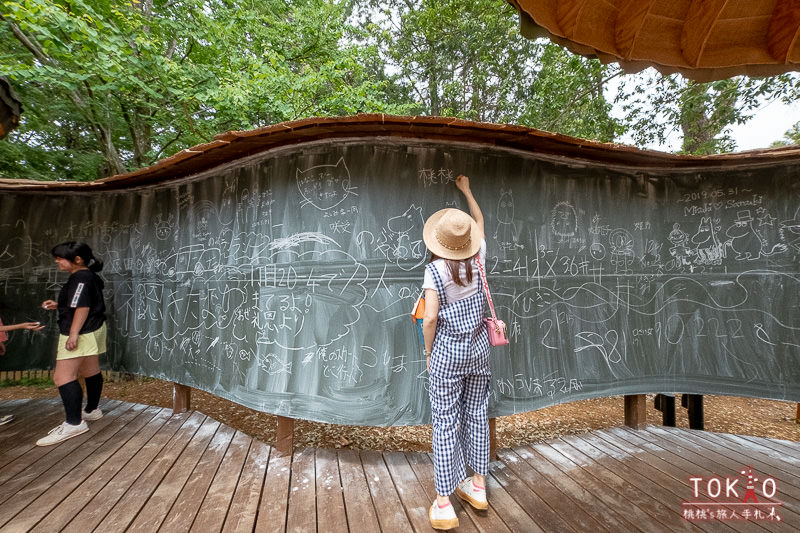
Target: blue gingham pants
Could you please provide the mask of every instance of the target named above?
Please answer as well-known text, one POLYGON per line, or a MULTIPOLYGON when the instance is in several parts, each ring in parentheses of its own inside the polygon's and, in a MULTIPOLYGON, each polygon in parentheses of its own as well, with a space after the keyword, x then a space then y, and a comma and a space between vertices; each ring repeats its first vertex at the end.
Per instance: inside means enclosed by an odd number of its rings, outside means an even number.
POLYGON ((488 473, 490 442, 487 412, 490 382, 489 351, 488 335, 483 321, 485 297, 482 290, 467 298, 448 304, 446 300, 443 284, 435 267, 431 264, 427 267, 432 270, 440 306, 430 365, 429 386, 433 428, 433 441, 435 486, 437 493, 444 496, 453 493, 458 483, 466 477, 465 461, 476 473, 484 475, 488 473))

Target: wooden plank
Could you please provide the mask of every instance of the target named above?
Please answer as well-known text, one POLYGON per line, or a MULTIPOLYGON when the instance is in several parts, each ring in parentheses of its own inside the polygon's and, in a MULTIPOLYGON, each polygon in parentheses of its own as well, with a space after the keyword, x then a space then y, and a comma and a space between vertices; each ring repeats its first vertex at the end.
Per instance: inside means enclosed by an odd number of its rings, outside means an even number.
MULTIPOLYGON (((208 432, 208 425, 204 428, 206 416, 196 412, 184 419, 179 415, 172 415, 182 418, 183 424, 171 437, 168 443, 160 449, 158 455, 147 464, 137 462, 141 469, 137 472, 127 471, 124 477, 114 484, 112 499, 116 496, 115 503, 100 520, 97 525, 97 530, 106 532, 126 530, 171 469, 180 458, 183 451, 193 437, 203 429, 206 437, 208 432), (124 491, 121 497, 114 493, 121 489, 124 491)), ((64 531, 86 532, 84 522, 73 522, 64 531), (73 530, 73 523, 77 526, 73 530)), ((93 501, 99 507, 106 508, 100 498, 106 495, 101 491, 93 501)))
POLYGON ((319 533, 327 532, 336 533, 347 530, 347 517, 344 504, 343 491, 339 470, 338 459, 336 452, 329 449, 317 449, 315 458, 316 484, 316 496, 317 528, 319 533))
MULTIPOLYGON (((720 446, 709 448, 697 446, 691 451, 685 441, 690 439, 699 438, 705 434, 698 432, 682 432, 689 436, 681 439, 676 435, 663 435, 664 439, 668 441, 680 451, 681 455, 691 458, 695 463, 722 477, 735 475, 746 465, 752 466, 755 470, 779 480, 789 477, 786 472, 756 459, 762 452, 758 449, 749 450, 741 447, 726 448, 724 444, 732 445, 723 441, 720 446)), ((800 523, 800 489, 796 486, 779 481, 780 495, 777 499, 784 500, 787 516, 787 521, 800 523)), ((700 476, 703 472, 694 472, 692 476, 700 476)), ((711 438, 721 437, 717 434, 711 438)), ((702 476, 706 478, 711 476, 702 476)))
MULTIPOLYGON (((562 518, 571 524, 573 528, 586 531, 596 529, 598 524, 604 528, 614 531, 628 531, 636 527, 616 512, 625 508, 619 498, 610 498, 606 487, 595 482, 575 464, 551 446, 543 444, 534 448, 524 450, 534 456, 538 454, 537 460, 530 460, 530 457, 523 458, 510 450, 506 451, 506 465, 532 489, 538 492, 543 479, 547 479, 564 493, 564 497, 549 502, 553 509, 567 511, 561 513, 562 518), (605 509, 604 512, 590 513, 595 509, 605 509), (569 505, 570 500, 575 505, 569 505)), ((516 496, 517 491, 508 491, 516 496)))
POLYGON ((170 409, 168 420, 124 466, 80 511, 72 522, 65 526, 64 531, 83 532, 93 530, 111 512, 121 499, 125 498, 137 510, 141 504, 135 497, 145 491, 141 487, 151 483, 156 483, 169 467, 169 459, 175 460, 176 450, 182 449, 200 425, 205 417, 198 413, 173 415, 170 409), (165 471, 160 472, 156 469, 148 468, 154 462, 165 471))
POLYGON ((624 395, 624 422, 626 426, 637 429, 641 429, 645 427, 647 423, 647 411, 646 396, 643 394, 639 394, 635 395, 624 395))
MULTIPOLYGON (((125 414, 137 415, 128 421, 122 416, 118 418, 115 424, 107 429, 117 428, 115 432, 101 445, 79 463, 60 473, 64 476, 52 483, 48 483, 43 479, 46 489, 41 495, 31 502, 11 521, 6 526, 11 530, 27 531, 32 528, 53 509, 62 502, 66 495, 70 495, 76 488, 84 483, 99 468, 144 427, 148 424, 157 413, 160 408, 140 406, 144 408, 138 412, 134 409, 128 410, 125 414)), ((53 531, 51 523, 45 523, 44 531, 53 531)), ((48 473, 49 477, 57 469, 52 469, 48 473)), ((100 438, 98 434, 93 440, 100 438)))
POLYGON ((404 454, 399 452, 384 452, 383 457, 404 507, 407 515, 415 531, 426 531, 431 528, 428 513, 431 503, 404 454))
POLYGON ((306 448, 294 454, 291 470, 291 478, 286 526, 286 530, 301 533, 311 533, 316 531, 316 524, 317 520, 316 509, 315 458, 314 449, 306 448))
POLYGON ((593 434, 585 434, 579 436, 575 435, 561 439, 617 474, 639 490, 650 495, 661 502, 665 510, 671 514, 671 518, 663 520, 671 525, 692 530, 696 528, 707 531, 719 531, 719 525, 711 523, 695 524, 690 524, 683 519, 679 501, 685 500, 688 486, 685 482, 678 482, 637 458, 639 454, 632 454, 626 450, 620 450, 610 446, 601 439, 593 434), (675 505, 668 504, 675 501, 675 505))
POLYGON ((338 454, 339 469, 343 492, 349 530, 362 533, 375 531, 379 531, 379 524, 377 515, 373 505, 365 475, 358 452, 351 450, 341 450, 338 454))
MULTIPOLYGON (((2 479, 2 471, 6 464, 23 453, 36 448, 36 441, 47 434, 52 429, 64 421, 64 413, 60 398, 34 399, 16 414, 16 420, 3 428, 0 432, 0 473, 0 479, 2 479)), ((108 410, 113 410, 123 402, 109 401, 104 406, 108 410)), ((39 450, 45 453, 53 449, 50 447, 39 450)))
POLYGON ((0 486, 0 503, 5 509, 12 497, 19 505, 25 497, 33 497, 37 491, 35 484, 47 479, 54 483, 58 478, 53 479, 53 476, 76 464, 116 430, 117 415, 121 416, 131 412, 131 418, 145 407, 132 404, 120 404, 109 416, 96 421, 90 431, 54 446, 42 447, 25 443, 29 450, 4 468, 0 477, 13 476, 0 486), (28 484, 32 484, 30 489, 25 490, 28 484), (105 431, 110 427, 110 432, 105 431))
POLYGON ((64 420, 63 408, 60 412, 56 409, 61 405, 59 398, 43 399, 31 400, 17 407, 8 408, 4 407, 0 408, 1 413, 15 414, 15 420, 3 427, 0 433, 0 449, 4 450, 0 456, 0 467, 5 464, 4 459, 10 449, 24 443, 29 442, 34 445, 36 440, 47 433, 51 429, 64 420))
POLYGON ((569 502, 568 497, 545 477, 537 473, 512 450, 504 450, 499 453, 500 462, 493 470, 494 476, 512 498, 531 516, 537 527, 547 531, 581 531, 575 526, 581 524, 585 525, 591 523, 595 529, 598 524, 588 516, 585 511, 579 510, 579 515, 575 521, 570 517, 565 518, 556 512, 560 502, 569 502))
POLYGON ((287 514, 289 499, 289 488, 291 476, 292 457, 279 454, 274 450, 270 455, 265 481, 261 496, 255 529, 255 533, 272 532, 278 533, 286 531, 287 514))
MULTIPOLYGON (((671 450, 666 450, 654 445, 648 445, 642 431, 633 431, 627 428, 614 428, 620 438, 608 431, 593 432, 593 436, 602 440, 610 451, 615 454, 631 449, 636 449, 629 464, 639 471, 656 472, 648 475, 654 482, 673 492, 672 500, 676 509, 683 513, 682 501, 691 500, 691 488, 688 479, 699 472, 701 467, 687 460, 683 453, 675 453, 671 450), (646 467, 638 466, 637 461, 644 463, 646 467)), ((729 523, 710 521, 692 522, 684 519, 682 515, 676 524, 685 525, 694 524, 698 529, 709 530, 719 530, 721 525, 741 532, 743 526, 746 530, 750 527, 736 522, 729 523)), ((669 500, 665 499, 660 502, 662 506, 669 500)))
POLYGON ((236 431, 223 459, 222 460, 192 525, 191 530, 200 532, 221 531, 243 469, 244 463, 247 458, 251 443, 253 439, 244 433, 236 431))
POLYGON ((674 516, 663 509, 663 502, 657 500, 633 486, 613 471, 597 463, 591 458, 583 454, 575 448, 560 440, 549 441, 549 445, 574 466, 566 471, 562 464, 556 464, 564 473, 591 490, 603 500, 605 508, 615 512, 621 512, 637 525, 637 528, 646 531, 660 531, 665 530, 680 531, 684 528, 674 526, 669 523, 674 520, 674 516))
POLYGON ((655 438, 661 438, 685 452, 690 451, 700 454, 712 454, 718 463, 733 471, 738 471, 745 463, 762 472, 778 479, 785 488, 785 494, 795 500, 800 500, 800 492, 796 486, 797 472, 791 472, 791 467, 781 464, 777 465, 763 459, 762 449, 757 446, 744 447, 728 439, 726 435, 707 432, 686 431, 678 433, 655 431, 662 428, 652 428, 651 432, 655 438))
POLYGON ((132 522, 125 528, 135 531, 155 531, 159 529, 201 459, 212 443, 226 448, 232 434, 228 435, 220 431, 221 423, 208 417, 188 443, 172 466, 149 497, 146 503, 132 522), (214 441, 221 432, 220 441, 214 441))
POLYGON ((800 424, 800 403, 798 403, 796 407, 796 415, 795 422, 798 424, 800 424))
POLYGON ((800 461, 800 448, 797 442, 785 440, 766 438, 744 435, 737 435, 737 437, 746 441, 772 449, 779 453, 785 458, 793 458, 800 461))
MULTIPOLYGON (((456 496, 451 496, 451 502, 459 519, 458 533, 484 531, 490 531, 494 533, 509 532, 494 510, 491 506, 487 511, 479 512, 473 510, 456 496)), ((434 478, 434 466, 428 454, 420 453, 406 453, 406 459, 410 465, 427 497, 426 504, 426 514, 436 498, 436 494, 434 478)), ((492 496, 487 493, 488 498, 492 496)))
MULTIPOLYGON (((507 490, 506 486, 517 486, 517 481, 512 481, 515 477, 508 469, 498 467, 491 469, 486 479, 487 498, 490 506, 509 529, 513 531, 538 532, 543 530, 526 511, 507 490)), ((571 528, 567 527, 564 531, 575 531, 571 528)))
POLYGON ((402 503, 386 466, 380 452, 368 450, 360 453, 361 460, 369 489, 373 500, 381 531, 385 533, 398 532, 407 532, 411 529, 411 525, 402 508, 402 503))
POLYGON ((144 411, 140 417, 146 416, 151 410, 156 410, 155 414, 148 422, 146 426, 124 444, 113 456, 97 469, 50 512, 32 531, 58 531, 67 525, 98 492, 102 490, 111 479, 120 471, 169 419, 172 410, 152 407, 144 411))
POLYGON ((268 462, 272 449, 269 445, 259 441, 251 440, 250 447, 228 511, 222 531, 228 533, 243 531, 254 531, 259 502, 266 475, 268 462))
MULTIPOLYGON (((701 477, 706 480, 715 477, 723 479, 727 476, 735 475, 741 466, 733 465, 733 470, 714 460, 719 457, 710 449, 703 451, 698 448, 699 453, 689 450, 681 441, 671 442, 661 439, 652 441, 674 450, 675 454, 686 460, 688 467, 674 475, 678 478, 687 480, 691 477, 701 477)), ((763 528, 772 529, 768 522, 763 521, 753 522, 745 520, 728 520, 723 522, 729 527, 737 531, 747 532, 752 530, 754 523, 763 528)), ((701 500, 706 501, 717 501, 720 508, 732 509, 736 506, 724 505, 732 500, 723 493, 717 498, 712 498, 706 495, 701 500)), ((690 499, 693 495, 691 487, 687 481, 684 491, 686 495, 685 499, 690 499)), ((794 517, 788 516, 789 521, 796 521, 800 524, 800 516, 795 515, 794 517)), ((610 441, 610 432, 602 432, 604 437, 610 441)), ((682 434, 691 433, 684 430, 682 434)), ((642 438, 648 438, 646 433, 642 438)), ((652 440, 652 432, 649 437, 652 440)))
MULTIPOLYGON (((192 468, 186 478, 185 484, 178 494, 166 493, 170 497, 174 497, 174 503, 166 516, 159 526, 159 529, 172 532, 187 531, 191 528, 214 478, 235 434, 235 430, 228 426, 220 425, 197 463, 192 468)), ((220 520, 220 525, 224 517, 227 507, 223 511, 220 520)), ((155 492, 153 498, 158 496, 155 492)), ((206 531, 211 531, 210 526, 206 531)))

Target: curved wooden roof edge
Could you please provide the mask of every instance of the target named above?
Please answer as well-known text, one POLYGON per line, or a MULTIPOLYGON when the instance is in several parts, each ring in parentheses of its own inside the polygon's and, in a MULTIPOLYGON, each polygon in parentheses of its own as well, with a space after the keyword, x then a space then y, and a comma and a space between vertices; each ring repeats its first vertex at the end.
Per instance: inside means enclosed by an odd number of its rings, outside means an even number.
POLYGON ((604 63, 617 62, 627 73, 634 73, 652 66, 665 75, 677 73, 699 82, 715 81, 738 75, 769 76, 800 70, 800 4, 795 0, 754 0, 747 2, 735 2, 731 0, 506 0, 519 12, 522 35, 529 38, 547 37, 576 54, 599 59, 604 63))
POLYGON ((22 180, 0 179, 0 190, 77 191, 114 190, 165 183, 194 175, 237 160, 281 147, 325 139, 348 138, 377 138, 386 137, 458 142, 514 149, 555 157, 579 160, 589 163, 627 167, 633 169, 678 169, 726 167, 800 161, 800 146, 795 146, 707 156, 691 156, 639 149, 626 145, 592 141, 520 126, 474 122, 450 117, 402 116, 379 114, 360 114, 355 116, 310 118, 286 122, 247 131, 233 131, 217 135, 213 141, 183 150, 148 167, 91 182, 22 180))

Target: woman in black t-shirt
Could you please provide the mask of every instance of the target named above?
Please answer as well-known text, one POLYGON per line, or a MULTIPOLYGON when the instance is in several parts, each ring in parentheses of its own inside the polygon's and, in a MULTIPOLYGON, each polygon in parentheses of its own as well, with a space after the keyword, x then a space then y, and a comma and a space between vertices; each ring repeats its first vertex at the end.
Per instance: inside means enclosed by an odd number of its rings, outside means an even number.
POLYGON ((47 300, 42 303, 42 308, 49 310, 57 309, 60 334, 57 352, 56 366, 53 378, 62 399, 67 420, 36 442, 40 446, 52 445, 88 431, 87 421, 97 420, 103 416, 98 406, 103 381, 99 366, 99 354, 106 352, 105 306, 102 293, 104 282, 97 274, 103 267, 102 261, 94 257, 91 248, 85 243, 67 242, 55 246, 51 252, 60 270, 70 272, 70 277, 60 291, 57 301, 47 300), (83 390, 77 380, 80 375, 85 379, 87 395, 87 403, 82 413, 83 390))

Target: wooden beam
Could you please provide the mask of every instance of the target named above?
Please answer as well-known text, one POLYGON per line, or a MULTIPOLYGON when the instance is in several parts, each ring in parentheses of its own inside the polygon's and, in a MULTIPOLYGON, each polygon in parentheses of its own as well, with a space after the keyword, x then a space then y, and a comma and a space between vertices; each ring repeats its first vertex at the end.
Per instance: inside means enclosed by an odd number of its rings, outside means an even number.
POLYGON ((794 48, 800 36, 800 0, 778 0, 775 5, 770 22, 767 37, 767 48, 771 56, 781 63, 789 63, 789 57, 790 53, 794 48))
POLYGON ((294 419, 277 415, 276 444, 275 449, 279 455, 286 456, 292 455, 293 451, 293 443, 294 419))
POLYGON ((617 18, 615 24, 615 42, 619 55, 626 60, 630 60, 638 37, 653 4, 655 0, 626 0, 621 6, 617 14, 617 18))
POLYGON ((643 429, 647 423, 647 412, 646 397, 643 393, 636 395, 624 395, 624 421, 625 425, 634 429, 643 429))
POLYGON ((796 418, 795 422, 799 424, 800 424, 800 403, 797 404, 796 418))
POLYGON ((190 410, 191 398, 191 388, 187 386, 177 383, 173 383, 173 413, 182 413, 190 410))
POLYGON ((683 57, 691 67, 699 67, 706 44, 715 25, 720 15, 727 4, 729 0, 692 0, 687 13, 681 37, 681 48, 683 57))

